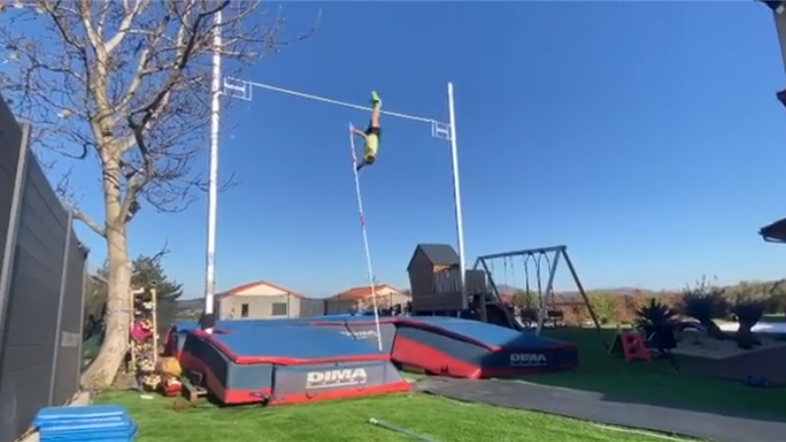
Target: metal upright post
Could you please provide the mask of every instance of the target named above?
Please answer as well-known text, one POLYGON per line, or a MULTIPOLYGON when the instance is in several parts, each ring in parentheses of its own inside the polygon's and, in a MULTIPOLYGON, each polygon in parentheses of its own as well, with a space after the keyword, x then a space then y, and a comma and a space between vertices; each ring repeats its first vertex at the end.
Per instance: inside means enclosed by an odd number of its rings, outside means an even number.
POLYGON ((85 307, 85 297, 87 289, 88 273, 88 261, 89 249, 79 242, 80 248, 80 257, 82 260, 82 279, 80 287, 82 289, 80 300, 79 327, 80 333, 77 345, 77 365, 75 390, 79 389, 81 382, 81 374, 83 363, 83 351, 84 331, 85 317, 84 319, 85 307))
POLYGON ((211 333, 215 321, 214 314, 216 243, 217 215, 219 142, 220 118, 221 66, 221 54, 220 49, 222 45, 221 25, 222 21, 222 13, 219 9, 215 16, 213 35, 212 81, 211 88, 211 118, 209 164, 208 208, 206 260, 205 291, 205 301, 202 327, 206 332, 211 333))
POLYGON ((594 310, 572 262, 567 252, 567 248, 563 248, 562 253, 563 256, 576 286, 589 312, 604 347, 608 349, 609 345, 602 330, 600 322, 594 310))
POLYGON ((468 298, 466 282, 466 261, 463 228, 463 219, 461 199, 461 193, 459 173, 459 164, 457 148, 454 91, 452 81, 447 84, 448 96, 449 127, 450 137, 453 178, 455 217, 457 233, 457 241, 461 270, 460 274, 462 301, 462 310, 468 310, 468 298))
MULTIPOLYGON (((3 255, 0 264, 0 364, 3 360, 5 349, 5 337, 4 333, 7 310, 9 299, 13 294, 10 293, 11 280, 13 279, 15 255, 20 218, 29 161, 32 154, 29 153, 30 136, 32 129, 31 124, 22 121, 19 125, 20 133, 20 139, 18 157, 15 174, 15 178, 9 213, 8 228, 6 232, 5 250, 0 251, 3 255)), ((0 106, 5 107, 5 103, 0 102, 0 106)), ((6 110, 10 113, 6 106, 6 110)))
POLYGON ((61 277, 57 312, 55 328, 52 362, 52 366, 50 374, 49 395, 49 406, 62 405, 55 403, 55 387, 57 378, 59 351, 62 344, 62 335, 61 331, 64 300, 66 293, 68 274, 70 248, 72 236, 72 230, 71 226, 73 221, 71 212, 67 210, 67 228, 62 262, 61 277))

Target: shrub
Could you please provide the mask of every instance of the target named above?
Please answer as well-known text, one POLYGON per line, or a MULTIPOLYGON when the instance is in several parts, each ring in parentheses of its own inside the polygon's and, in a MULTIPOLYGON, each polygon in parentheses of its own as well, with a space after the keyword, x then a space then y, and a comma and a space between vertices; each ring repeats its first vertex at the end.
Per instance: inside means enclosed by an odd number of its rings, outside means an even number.
POLYGON ((537 294, 531 291, 523 290, 517 290, 514 294, 513 300, 513 304, 523 310, 526 309, 538 309, 539 302, 537 294))
POLYGON ((666 348, 670 349, 676 347, 677 343, 674 333, 679 323, 677 316, 677 312, 665 304, 652 298, 648 304, 638 309, 636 313, 637 318, 636 323, 637 327, 642 331, 647 340, 658 348, 666 348))
POLYGON ((608 294, 597 292, 591 292, 587 294, 589 302, 597 317, 599 322, 602 324, 608 324, 616 321, 617 305, 617 297, 608 294))
POLYGON ((724 317, 728 315, 728 304, 723 295, 723 290, 713 285, 708 284, 704 277, 693 287, 689 287, 684 290, 682 296, 682 310, 685 315, 693 318, 700 322, 705 328, 709 336, 719 340, 723 340, 728 338, 724 332, 714 323, 713 318, 724 317))
POLYGON ((677 312, 668 306, 652 297, 648 304, 639 308, 636 312, 636 325, 645 329, 657 329, 661 330, 666 329, 673 331, 677 326, 678 323, 677 312))
POLYGON ((752 334, 752 328, 760 321, 764 314, 768 301, 761 299, 757 300, 753 299, 743 300, 738 302, 732 307, 732 311, 737 318, 739 325, 735 338, 739 347, 745 349, 749 349, 762 343, 752 334))
POLYGON ((771 285, 769 289, 770 301, 767 313, 775 314, 778 313, 783 313, 786 308, 786 279, 782 279, 777 281, 776 281, 771 285))

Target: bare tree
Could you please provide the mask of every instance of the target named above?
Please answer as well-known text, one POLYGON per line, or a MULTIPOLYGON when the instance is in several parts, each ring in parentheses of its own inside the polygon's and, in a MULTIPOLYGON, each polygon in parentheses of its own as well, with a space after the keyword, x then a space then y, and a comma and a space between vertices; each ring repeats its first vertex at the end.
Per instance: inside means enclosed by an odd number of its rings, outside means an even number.
POLYGON ((213 54, 219 51, 230 76, 290 43, 308 37, 314 29, 286 41, 282 35, 284 21, 279 11, 271 14, 261 1, 197 0, 148 1, 144 0, 93 1, 85 0, 21 0, 4 8, 0 39, 4 66, 0 71, 0 86, 18 113, 34 122, 39 151, 53 151, 74 159, 91 161, 99 166, 104 211, 102 221, 97 214, 89 215, 70 203, 73 215, 106 241, 109 270, 106 337, 103 349, 82 380, 84 386, 101 387, 111 383, 125 356, 132 311, 130 290, 131 266, 128 253, 127 226, 144 203, 161 212, 180 211, 194 201, 193 191, 204 187, 202 175, 194 170, 194 161, 207 143, 213 54), (213 44, 213 33, 219 29, 224 41, 218 49, 213 44))

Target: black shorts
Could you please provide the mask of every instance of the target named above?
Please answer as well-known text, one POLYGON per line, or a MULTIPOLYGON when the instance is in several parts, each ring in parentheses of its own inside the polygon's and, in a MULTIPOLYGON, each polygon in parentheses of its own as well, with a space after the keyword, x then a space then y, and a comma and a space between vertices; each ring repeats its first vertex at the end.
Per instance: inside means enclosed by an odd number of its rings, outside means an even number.
POLYGON ((368 135, 375 135, 379 138, 381 139, 381 128, 379 127, 370 126, 366 129, 365 134, 368 135))

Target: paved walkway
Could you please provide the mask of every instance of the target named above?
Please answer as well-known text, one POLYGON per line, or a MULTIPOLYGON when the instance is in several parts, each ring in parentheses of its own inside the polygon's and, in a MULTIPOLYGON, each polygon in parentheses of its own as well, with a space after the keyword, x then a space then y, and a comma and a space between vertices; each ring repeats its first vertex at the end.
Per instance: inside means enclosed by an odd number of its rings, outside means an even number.
POLYGON ((766 421, 630 402, 607 400, 602 393, 589 392, 527 383, 495 380, 483 380, 477 381, 440 378, 430 378, 417 383, 418 390, 458 400, 547 413, 610 425, 640 429, 675 435, 679 435, 718 442, 783 442, 786 438, 786 423, 766 421))
POLYGON ((763 345, 755 348, 746 350, 740 349, 735 340, 720 341, 704 337, 701 340, 701 344, 697 345, 692 341, 692 337, 683 335, 683 340, 678 347, 671 351, 676 355, 721 360, 746 355, 753 354, 763 351, 769 351, 778 348, 786 348, 786 342, 781 342, 770 339, 762 339, 763 345))
MULTIPOLYGON (((786 385, 786 346, 777 346, 769 348, 758 350, 719 360, 695 358, 680 367, 688 374, 734 380, 743 380, 750 376, 767 378, 771 385, 786 385)), ((786 433, 783 440, 786 441, 786 433)))

